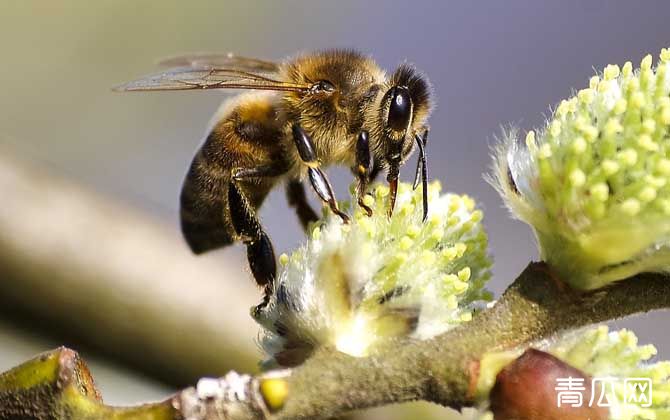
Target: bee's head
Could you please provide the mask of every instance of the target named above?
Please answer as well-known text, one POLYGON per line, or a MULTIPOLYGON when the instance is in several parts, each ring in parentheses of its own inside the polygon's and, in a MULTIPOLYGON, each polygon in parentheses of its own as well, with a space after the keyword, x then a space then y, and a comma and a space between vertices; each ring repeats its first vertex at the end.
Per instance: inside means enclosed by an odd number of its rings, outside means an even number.
POLYGON ((381 130, 375 152, 375 158, 380 161, 387 170, 387 179, 391 188, 391 209, 392 209, 400 166, 404 163, 413 150, 416 136, 421 135, 431 109, 430 86, 428 80, 411 65, 403 64, 391 75, 386 86, 386 90, 381 99, 379 110, 379 115, 381 130))

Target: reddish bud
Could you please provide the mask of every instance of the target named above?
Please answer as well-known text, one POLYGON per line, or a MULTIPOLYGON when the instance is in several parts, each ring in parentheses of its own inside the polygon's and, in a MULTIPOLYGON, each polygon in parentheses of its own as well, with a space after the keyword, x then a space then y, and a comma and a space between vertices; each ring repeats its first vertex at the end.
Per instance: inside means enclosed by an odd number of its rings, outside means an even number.
POLYGON ((609 418, 608 409, 602 406, 607 400, 599 401, 601 394, 600 384, 593 390, 591 377, 548 353, 534 349, 529 349, 507 366, 497 375, 495 384, 490 395, 490 408, 494 415, 495 420, 605 420, 609 418), (591 401, 592 392, 595 398, 591 401))

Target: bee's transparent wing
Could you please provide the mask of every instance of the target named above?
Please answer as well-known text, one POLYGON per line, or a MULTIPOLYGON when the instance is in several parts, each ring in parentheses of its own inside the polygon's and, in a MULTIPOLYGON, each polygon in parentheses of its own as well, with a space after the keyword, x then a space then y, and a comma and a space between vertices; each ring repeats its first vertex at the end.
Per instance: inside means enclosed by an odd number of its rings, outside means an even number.
POLYGON ((270 73, 277 73, 279 70, 279 63, 255 58, 234 55, 233 53, 211 53, 204 52, 200 53, 195 53, 173 56, 160 61, 158 65, 169 67, 186 67, 209 68, 226 68, 253 72, 270 73))
POLYGON ((293 83, 275 79, 262 74, 236 69, 213 67, 178 67, 140 78, 113 88, 117 91, 156 91, 179 90, 222 89, 250 89, 299 92, 308 90, 310 85, 293 83))

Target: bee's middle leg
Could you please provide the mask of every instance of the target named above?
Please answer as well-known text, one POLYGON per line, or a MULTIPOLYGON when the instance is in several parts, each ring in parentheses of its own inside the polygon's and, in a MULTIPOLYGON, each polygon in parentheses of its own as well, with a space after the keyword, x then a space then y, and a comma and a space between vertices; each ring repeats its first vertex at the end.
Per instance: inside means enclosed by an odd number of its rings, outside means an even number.
POLYGON ((311 185, 322 201, 328 204, 331 210, 341 218, 344 223, 348 223, 349 217, 339 209, 332 187, 326 175, 319 167, 314 144, 311 138, 302 128, 299 124, 294 124, 292 130, 294 141, 301 159, 308 167, 308 173, 311 185))

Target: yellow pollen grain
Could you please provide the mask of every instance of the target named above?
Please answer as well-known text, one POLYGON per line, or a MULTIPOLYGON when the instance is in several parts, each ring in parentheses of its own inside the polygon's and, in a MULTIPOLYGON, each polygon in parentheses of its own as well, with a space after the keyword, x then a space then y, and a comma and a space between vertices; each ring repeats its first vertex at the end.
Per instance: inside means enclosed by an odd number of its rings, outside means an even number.
POLYGON ((415 225, 411 225, 407 230, 406 232, 409 237, 413 239, 414 239, 420 234, 421 230, 420 228, 415 225))
POLYGON ((562 100, 557 108, 556 112, 557 116, 561 117, 565 117, 570 111, 570 109, 569 102, 566 100, 562 100))
POLYGON ((453 283, 452 286, 455 292, 458 294, 465 292, 468 288, 469 287, 468 283, 459 280, 453 283))
POLYGON ((626 61, 628 62, 625 62, 621 70, 623 76, 626 77, 630 76, 632 73, 632 64, 630 61, 626 61))
POLYGON ((600 80, 599 76, 595 75, 597 76, 592 76, 589 81, 589 86, 591 89, 595 89, 597 87, 600 80))
POLYGON ((608 176, 612 175, 619 171, 620 167, 618 163, 614 161, 609 159, 606 159, 601 163, 601 167, 605 175, 608 176))
POLYGON ((618 77, 620 73, 620 70, 618 65, 612 64, 610 64, 605 67, 603 74, 605 80, 612 80, 618 77))
POLYGON ((584 138, 582 137, 576 137, 571 146, 572 151, 576 154, 580 154, 584 152, 587 148, 587 144, 584 138))
POLYGON ((285 253, 282 253, 279 258, 279 261, 282 266, 284 266, 288 264, 290 259, 289 260, 289 256, 285 253))
POLYGON ((430 183, 428 187, 429 191, 429 193, 433 192, 434 193, 440 193, 442 189, 442 185, 440 181, 439 180, 435 180, 430 183))
POLYGON ((474 200, 470 197, 466 195, 462 196, 462 199, 466 209, 469 211, 471 211, 474 209, 475 205, 475 204, 474 200))
POLYGON ((468 232, 472 229, 474 225, 472 221, 468 220, 469 221, 464 222, 462 226, 461 227, 462 232, 464 233, 468 232))
POLYGON ((645 182, 656 188, 661 188, 666 185, 667 182, 665 178, 657 177, 650 175, 646 175, 644 178, 645 182))
POLYGON ((618 156, 619 160, 623 165, 628 166, 632 166, 636 164, 637 162, 637 152, 633 149, 629 148, 619 152, 618 156))
POLYGON ((655 199, 657 195, 657 193, 656 189, 650 186, 647 186, 642 189, 638 195, 639 200, 644 203, 647 203, 655 199))
POLYGON ((662 62, 666 62, 670 61, 670 50, 667 48, 662 48, 660 53, 659 57, 662 62))
POLYGON ((554 137, 556 137, 560 135, 561 131, 561 123, 559 120, 555 120, 551 123, 550 130, 550 134, 554 137))
POLYGON ((651 54, 647 54, 641 61, 640 65, 640 69, 643 70, 647 70, 651 69, 652 63, 652 59, 653 61, 651 54))
POLYGON ((436 229, 431 232, 430 237, 432 239, 435 241, 441 241, 444 236, 444 231, 441 229, 436 229))
POLYGON ((457 258, 458 258, 462 257, 467 249, 467 245, 464 243, 460 242, 456 244, 455 243, 455 247, 457 252, 457 258))
POLYGON ((458 271, 457 275, 459 279, 460 280, 464 282, 470 281, 469 280, 471 276, 471 271, 470 267, 464 267, 464 268, 458 271))
POLYGON ((273 412, 280 410, 284 405, 289 393, 288 383, 285 379, 279 378, 265 378, 260 381, 259 390, 268 408, 273 412))
POLYGON ((659 145, 653 141, 651 137, 647 134, 641 134, 638 138, 638 145, 640 146, 646 150, 651 151, 656 151, 659 149, 659 145))
POLYGON ((318 227, 316 227, 312 232, 312 239, 315 240, 319 240, 321 237, 321 229, 318 227))
POLYGON ((483 218, 483 212, 480 210, 475 210, 472 214, 471 219, 470 219, 473 223, 477 223, 481 221, 483 218))
POLYGON ((590 125, 586 125, 582 128, 582 132, 583 134, 585 139, 590 142, 593 142, 598 136, 599 131, 598 130, 595 126, 588 124, 590 125))
POLYGON ((399 242, 399 246, 401 250, 407 250, 412 246, 414 242, 411 238, 407 236, 403 236, 399 242))
POLYGON ((623 127, 619 121, 615 118, 610 118, 605 125, 604 130, 605 135, 610 136, 623 131, 623 127))
POLYGON ((443 215, 435 213, 431 213, 428 217, 428 224, 433 228, 435 228, 439 226, 442 220, 443 215))
POLYGON ((626 200, 621 204, 621 210, 626 214, 630 216, 634 216, 639 213, 641 207, 640 203, 637 199, 631 198, 626 200))
POLYGON ((597 200, 603 202, 607 201, 609 194, 609 189, 606 183, 597 183, 592 186, 589 191, 592 196, 597 200))
POLYGON ((457 216, 452 216, 447 219, 447 224, 449 227, 453 227, 455 226, 460 222, 460 218, 457 216))
POLYGON ((442 250, 442 255, 449 261, 456 259, 457 255, 457 251, 455 247, 449 247, 442 250))
POLYGON ((457 275, 453 274, 445 274, 442 279, 443 283, 447 285, 451 285, 457 281, 459 281, 457 275))
POLYGON ((586 88, 588 89, 583 89, 578 92, 577 96, 582 103, 585 104, 589 104, 593 101, 594 97, 594 90, 590 88, 586 88))
POLYGON ((636 108, 640 108, 644 106, 645 102, 645 98, 643 93, 641 92, 635 92, 631 95, 630 102, 631 107, 636 108))
POLYGON ((364 204, 369 207, 371 207, 374 205, 375 201, 373 197, 371 195, 367 194, 363 197, 363 204, 364 204))
POLYGON ((537 146, 535 138, 535 133, 533 130, 529 130, 527 134, 525 140, 527 146, 529 150, 533 151, 537 149, 537 146))
POLYGON ((653 133, 656 129, 656 122, 655 120, 650 118, 646 118, 642 123, 642 127, 645 132, 649 134, 653 133))
POLYGON ((538 156, 542 159, 546 159, 552 156, 552 150, 550 145, 548 144, 543 144, 541 148, 539 149, 538 156))
POLYGON ((584 172, 579 169, 574 169, 576 170, 571 171, 569 175, 569 179, 571 184, 575 187, 579 187, 583 186, 586 180, 586 176, 585 176, 584 172))
POLYGON ((670 160, 665 158, 661 158, 657 163, 656 166, 656 171, 661 174, 666 176, 670 175, 670 160))

